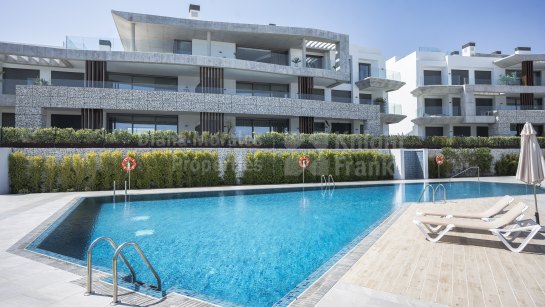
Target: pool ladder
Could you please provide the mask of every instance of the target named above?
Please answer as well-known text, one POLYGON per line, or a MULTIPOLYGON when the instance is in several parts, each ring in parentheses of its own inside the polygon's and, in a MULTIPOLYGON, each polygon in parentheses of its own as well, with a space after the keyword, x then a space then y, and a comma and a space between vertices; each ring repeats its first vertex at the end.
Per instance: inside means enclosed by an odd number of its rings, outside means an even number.
POLYGON ((112 269, 113 299, 111 305, 119 304, 118 295, 118 278, 117 261, 119 257, 131 273, 131 282, 134 284, 138 283, 136 279, 136 273, 122 252, 125 247, 132 246, 146 265, 155 278, 158 286, 150 286, 153 290, 161 291, 161 281, 159 276, 137 243, 133 242, 126 242, 118 246, 111 237, 99 237, 92 242, 87 251, 87 291, 84 295, 90 295, 93 293, 92 288, 92 253, 95 246, 102 241, 107 241, 114 250, 114 254, 112 258, 112 269))
POLYGON ((446 203, 446 189, 444 185, 443 184, 439 184, 434 188, 431 184, 427 184, 424 188, 424 189, 420 195, 418 202, 420 202, 423 196, 428 189, 430 189, 432 192, 432 203, 436 203, 435 198, 436 200, 436 194, 438 190, 442 189, 443 191, 443 203, 446 203))
POLYGON ((334 189, 336 186, 336 185, 332 175, 330 174, 326 177, 325 175, 321 175, 321 187, 325 187, 326 189, 331 187, 331 185, 334 189))

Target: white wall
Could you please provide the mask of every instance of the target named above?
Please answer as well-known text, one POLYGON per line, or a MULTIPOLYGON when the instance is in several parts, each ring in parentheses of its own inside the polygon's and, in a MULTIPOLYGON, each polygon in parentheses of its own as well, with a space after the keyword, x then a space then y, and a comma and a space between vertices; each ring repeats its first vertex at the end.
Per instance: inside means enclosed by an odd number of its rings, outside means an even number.
POLYGON ((8 164, 8 160, 10 152, 11 154, 11 149, 9 148, 0 148, 0 194, 8 194, 10 190, 9 185, 8 164))
POLYGON ((387 93, 387 99, 389 103, 398 104, 402 105, 402 114, 408 116, 400 122, 389 126, 389 131, 390 135, 418 135, 418 130, 415 124, 410 121, 417 117, 417 98, 412 96, 413 95, 409 93, 417 87, 416 53, 416 52, 401 58, 394 57, 386 61, 386 69, 399 72, 402 80, 406 84, 398 90, 387 93))

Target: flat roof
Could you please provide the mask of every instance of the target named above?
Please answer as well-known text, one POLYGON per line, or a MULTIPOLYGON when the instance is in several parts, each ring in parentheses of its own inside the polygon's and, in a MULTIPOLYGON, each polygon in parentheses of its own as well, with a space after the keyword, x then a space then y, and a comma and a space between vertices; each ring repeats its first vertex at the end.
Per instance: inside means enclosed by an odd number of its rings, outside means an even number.
POLYGON ((162 41, 201 39, 207 39, 207 32, 211 32, 212 40, 226 42, 235 43, 239 46, 251 46, 255 48, 260 48, 273 50, 300 47, 303 39, 327 43, 336 43, 342 41, 348 42, 348 35, 324 30, 308 28, 267 25, 232 23, 160 16, 126 12, 112 10, 112 15, 120 37, 125 48, 130 47, 131 29, 131 23, 137 24, 135 33, 139 51, 146 51, 153 48, 162 41))

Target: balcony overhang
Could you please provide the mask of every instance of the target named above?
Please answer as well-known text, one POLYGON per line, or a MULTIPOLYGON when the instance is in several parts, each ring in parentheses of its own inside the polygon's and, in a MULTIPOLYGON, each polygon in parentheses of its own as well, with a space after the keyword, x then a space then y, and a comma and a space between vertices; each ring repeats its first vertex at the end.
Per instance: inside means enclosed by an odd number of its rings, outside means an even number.
POLYGON ((396 114, 381 113, 380 116, 381 122, 387 124, 393 124, 401 122, 401 121, 407 117, 406 115, 396 114))
POLYGON ((495 96, 509 94, 531 93, 536 94, 545 94, 545 86, 532 86, 510 85, 464 85, 464 92, 472 92, 476 95, 484 95, 495 96))
POLYGON ((459 124, 492 124, 496 122, 496 116, 450 116, 444 115, 446 116, 429 116, 419 117, 412 120, 412 122, 418 125, 436 125, 459 124))
POLYGON ((412 122, 418 125, 442 124, 463 124, 464 122, 464 117, 462 116, 427 116, 423 117, 419 117, 412 120, 412 122))
POLYGON ((367 77, 367 78, 357 81, 356 84, 360 90, 366 90, 370 91, 375 90, 382 90, 388 92, 397 90, 404 86, 405 82, 394 80, 381 78, 371 77, 367 77))
POLYGON ((425 94, 430 95, 441 95, 458 94, 462 92, 463 90, 463 86, 461 85, 425 85, 427 86, 422 86, 418 87, 410 93, 415 97, 420 96, 425 94))
MULTIPOLYGON (((545 67, 545 54, 514 54, 495 61, 494 60, 494 64, 502 68, 506 68, 514 66, 526 61, 539 62, 543 62, 543 67, 545 67)), ((534 64, 534 68, 536 68, 535 66, 534 64)))

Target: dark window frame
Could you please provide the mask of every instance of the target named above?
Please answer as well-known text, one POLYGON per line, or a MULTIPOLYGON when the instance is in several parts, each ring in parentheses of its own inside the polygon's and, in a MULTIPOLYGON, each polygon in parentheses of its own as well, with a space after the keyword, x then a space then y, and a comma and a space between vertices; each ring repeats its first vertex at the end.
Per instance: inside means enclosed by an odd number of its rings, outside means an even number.
MULTIPOLYGON (((174 131, 179 132, 180 126, 179 119, 177 115, 167 115, 145 114, 133 114, 111 113, 107 113, 107 128, 109 132, 115 131, 119 129, 114 129, 113 125, 116 123, 112 121, 117 117, 130 117, 130 125, 131 125, 130 132, 135 134, 135 124, 145 124, 144 120, 141 122, 135 121, 135 119, 147 117, 149 118, 153 118, 153 123, 149 122, 148 124, 154 124, 154 131, 158 131, 157 128, 158 125, 174 125, 174 118, 176 123, 176 130, 167 129, 170 131, 174 131), (169 119, 173 122, 167 123, 166 119, 169 119)), ((119 124, 123 123, 128 124, 129 123, 121 122, 120 120, 119 124)))

